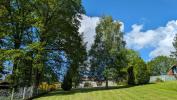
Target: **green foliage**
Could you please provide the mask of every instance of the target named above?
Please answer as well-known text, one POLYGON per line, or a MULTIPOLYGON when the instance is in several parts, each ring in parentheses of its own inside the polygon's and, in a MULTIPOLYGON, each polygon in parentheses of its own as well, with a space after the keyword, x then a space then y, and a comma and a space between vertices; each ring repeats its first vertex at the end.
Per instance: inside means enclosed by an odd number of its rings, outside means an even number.
POLYGON ((72 86, 72 79, 69 73, 67 73, 64 78, 64 80, 61 86, 62 89, 66 91, 67 91, 71 90, 72 86))
POLYGON ((105 68, 103 72, 103 76, 107 79, 111 79, 116 76, 115 73, 116 75, 116 70, 113 68, 105 68))
POLYGON ((49 83, 57 80, 57 76, 60 69, 58 66, 62 63, 66 63, 71 66, 69 68, 72 74, 70 77, 73 78, 77 72, 78 67, 81 66, 86 57, 86 52, 85 45, 83 42, 82 34, 81 36, 78 31, 80 23, 78 19, 81 19, 81 14, 85 12, 81 4, 81 0, 0 0, 0 17, 1 15, 0 24, 1 22, 0 29, 0 61, 3 62, 7 61, 12 62, 13 67, 11 80, 13 80, 13 84, 22 85, 33 85, 38 86, 40 82, 48 80, 49 83), (67 61, 60 60, 62 55, 61 52, 65 53, 65 57, 67 61), (48 63, 54 62, 56 63, 52 65, 48 63))
POLYGON ((13 76, 12 74, 8 74, 5 79, 5 81, 8 81, 9 83, 13 83, 13 78, 12 80, 13 76))
POLYGON ((96 35, 94 43, 92 46, 90 51, 89 52, 91 67, 91 72, 93 76, 97 78, 97 80, 100 80, 104 78, 106 80, 110 79, 117 80, 122 70, 122 68, 126 66, 126 63, 125 58, 126 60, 125 54, 126 54, 124 49, 125 43, 123 40, 123 34, 120 30, 121 25, 120 22, 114 21, 111 16, 104 16, 96 28, 96 35))
POLYGON ((135 80, 134 71, 134 67, 130 66, 127 71, 128 75, 128 85, 135 85, 135 80))
POLYGON ((128 62, 129 66, 133 65, 135 59, 139 58, 140 57, 138 53, 138 52, 135 51, 130 49, 125 50, 127 51, 126 54, 126 55, 128 62))
POLYGON ((147 67, 145 62, 141 59, 139 58, 140 59, 136 59, 134 67, 135 80, 136 84, 145 84, 149 83, 150 77, 149 71, 147 67))
POLYGON ((154 81, 157 82, 165 82, 160 78, 158 78, 154 81))
POLYGON ((3 69, 4 69, 3 62, 0 62, 0 79, 2 77, 3 69))
POLYGON ((148 62, 148 65, 147 63, 149 70, 150 68, 150 74, 154 76, 158 75, 162 75, 167 74, 168 71, 170 67, 174 65, 176 63, 174 58, 172 58, 164 56, 159 56, 155 58, 148 62))
POLYGON ((91 83, 87 82, 85 84, 84 82, 84 87, 92 87, 91 83))
POLYGON ((172 52, 172 56, 176 59, 177 59, 177 33, 174 38, 173 45, 174 49, 176 50, 172 52))
POLYGON ((140 84, 145 84, 149 82, 150 77, 149 70, 146 64, 143 60, 143 59, 140 58, 138 53, 135 51, 131 50, 127 50, 127 55, 126 55, 128 62, 127 74, 128 82, 129 85, 140 84))

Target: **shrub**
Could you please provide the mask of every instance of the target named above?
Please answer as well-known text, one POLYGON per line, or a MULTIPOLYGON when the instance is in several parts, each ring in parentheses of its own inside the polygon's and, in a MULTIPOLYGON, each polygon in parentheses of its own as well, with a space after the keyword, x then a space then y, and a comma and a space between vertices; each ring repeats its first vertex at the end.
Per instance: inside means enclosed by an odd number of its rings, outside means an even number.
POLYGON ((117 82, 117 86, 122 86, 131 85, 129 84, 128 84, 127 80, 125 80, 117 82))
POLYGON ((164 82, 161 78, 157 78, 155 82, 164 82))
POLYGON ((41 90, 45 90, 46 92, 49 88, 49 84, 45 82, 42 82, 39 86, 40 91, 41 90))
POLYGON ((57 89, 56 85, 55 84, 51 84, 50 86, 49 84, 49 90, 52 91, 57 89))
POLYGON ((145 62, 141 59, 137 60, 137 61, 134 67, 135 79, 136 84, 145 84, 149 83, 150 77, 149 70, 148 70, 145 62))
POLYGON ((84 82, 84 87, 92 87, 91 83, 87 82, 85 84, 84 82))
POLYGON ((97 82, 97 86, 102 86, 102 82, 97 82))
POLYGON ((128 81, 126 82, 130 85, 139 84, 137 85, 141 84, 145 84, 149 83, 150 78, 150 74, 146 64, 141 58, 137 58, 135 59, 131 62, 131 66, 127 69, 128 77, 128 81))
POLYGON ((72 86, 72 81, 71 77, 67 74, 66 75, 64 78, 64 80, 61 86, 62 89, 66 91, 67 91, 71 90, 72 86))
POLYGON ((40 91, 41 90, 47 91, 51 90, 49 91, 56 90, 58 87, 54 84, 50 84, 50 85, 46 82, 42 82, 39 86, 40 91))

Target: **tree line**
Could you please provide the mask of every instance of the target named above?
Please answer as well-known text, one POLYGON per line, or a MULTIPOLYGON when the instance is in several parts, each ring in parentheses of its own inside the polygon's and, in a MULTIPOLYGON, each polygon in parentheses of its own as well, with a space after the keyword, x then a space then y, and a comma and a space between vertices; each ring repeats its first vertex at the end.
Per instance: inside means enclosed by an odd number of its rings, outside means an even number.
POLYGON ((94 43, 91 47, 91 50, 89 51, 90 67, 91 71, 90 72, 91 77, 98 81, 102 81, 105 80, 106 82, 106 88, 108 88, 108 80, 114 81, 119 83, 120 82, 126 81, 126 83, 130 85, 141 84, 145 84, 149 82, 150 74, 146 64, 136 51, 128 49, 125 47, 126 43, 123 38, 124 33, 120 31, 121 27, 121 23, 118 21, 114 21, 111 16, 104 16, 106 17, 102 17, 100 22, 96 28, 96 34, 94 43))
MULTIPOLYGON (((126 48, 126 43, 123 37, 124 34, 121 30, 121 24, 119 21, 115 21, 111 16, 103 16, 96 28, 96 34, 94 42, 89 51, 86 50, 86 44, 83 40, 83 35, 78 32, 82 16, 85 12, 80 0, 1 0, 0 3, 0 70, 1 76, 6 73, 5 70, 8 66, 12 69, 6 77, 6 79, 14 85, 12 86, 29 86, 33 85, 36 89, 42 81, 50 83, 62 80, 62 88, 65 90, 70 90, 73 85, 77 86, 84 75, 86 75, 97 81, 106 81, 106 88, 108 88, 108 80, 119 82, 127 81, 125 82, 130 85, 141 84, 145 84, 149 82, 150 75, 158 75, 164 73, 169 69, 166 67, 175 62, 175 59, 161 56, 147 63, 143 60, 137 52, 126 48), (88 74, 82 73, 89 69, 88 74)), ((174 46, 177 50, 177 39, 175 39, 174 46)), ((172 55, 176 55, 175 51, 172 55)))

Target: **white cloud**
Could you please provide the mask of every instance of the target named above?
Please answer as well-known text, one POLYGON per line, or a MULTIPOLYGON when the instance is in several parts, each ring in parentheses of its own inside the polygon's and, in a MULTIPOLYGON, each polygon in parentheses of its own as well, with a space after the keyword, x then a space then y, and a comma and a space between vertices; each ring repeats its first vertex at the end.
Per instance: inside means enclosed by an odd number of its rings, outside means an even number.
POLYGON ((128 32, 125 36, 125 39, 127 43, 128 48, 131 48, 136 50, 140 50, 146 48, 153 48, 155 49, 150 52, 149 57, 152 58, 161 55, 169 56, 172 50, 173 51, 174 49, 172 43, 175 35, 177 32, 177 20, 175 21, 173 20, 168 22, 165 27, 160 27, 156 29, 152 30, 142 31, 143 27, 143 25, 139 25, 135 24, 132 26, 132 31, 128 32))
MULTIPOLYGON (((142 31, 143 27, 143 25, 138 25, 136 24, 132 25, 132 31, 129 32, 124 35, 127 45, 128 48, 133 48, 131 49, 139 50, 149 48, 153 48, 153 50, 149 53, 149 57, 152 58, 161 55, 169 56, 174 49, 172 44, 174 37, 177 32, 177 20, 172 20, 174 21, 170 21, 165 25, 167 26, 157 28, 152 30, 142 31)), ((95 29, 97 25, 100 21, 100 18, 98 17, 91 17, 84 15, 82 15, 81 26, 79 30, 80 33, 84 33, 84 41, 87 42, 87 50, 89 50, 94 41, 94 37, 96 34, 95 29)), ((124 25, 121 21, 122 25, 121 30, 122 32, 124 29, 124 25)))
POLYGON ((84 15, 82 15, 81 26, 79 30, 80 33, 84 33, 84 41, 87 42, 87 49, 90 49, 91 46, 94 41, 94 37, 96 34, 95 29, 97 25, 99 22, 99 17, 91 17, 84 15))
MULTIPOLYGON (((87 50, 89 50, 90 49, 92 44, 93 44, 95 35, 96 35, 95 29, 97 25, 97 23, 98 25, 100 21, 100 17, 91 17, 84 15, 82 15, 81 26, 79 30, 80 33, 84 33, 84 42, 87 42, 87 50)), ((122 24, 121 29, 122 32, 124 29, 124 25, 121 21, 120 23, 122 24)))

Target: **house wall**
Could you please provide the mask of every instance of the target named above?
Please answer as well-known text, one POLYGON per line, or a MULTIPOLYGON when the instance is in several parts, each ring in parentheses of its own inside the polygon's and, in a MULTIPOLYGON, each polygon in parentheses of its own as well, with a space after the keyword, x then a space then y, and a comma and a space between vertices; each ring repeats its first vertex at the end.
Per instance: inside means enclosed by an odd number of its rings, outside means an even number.
POLYGON ((174 75, 172 69, 170 69, 167 74, 167 75, 172 76, 174 75))

